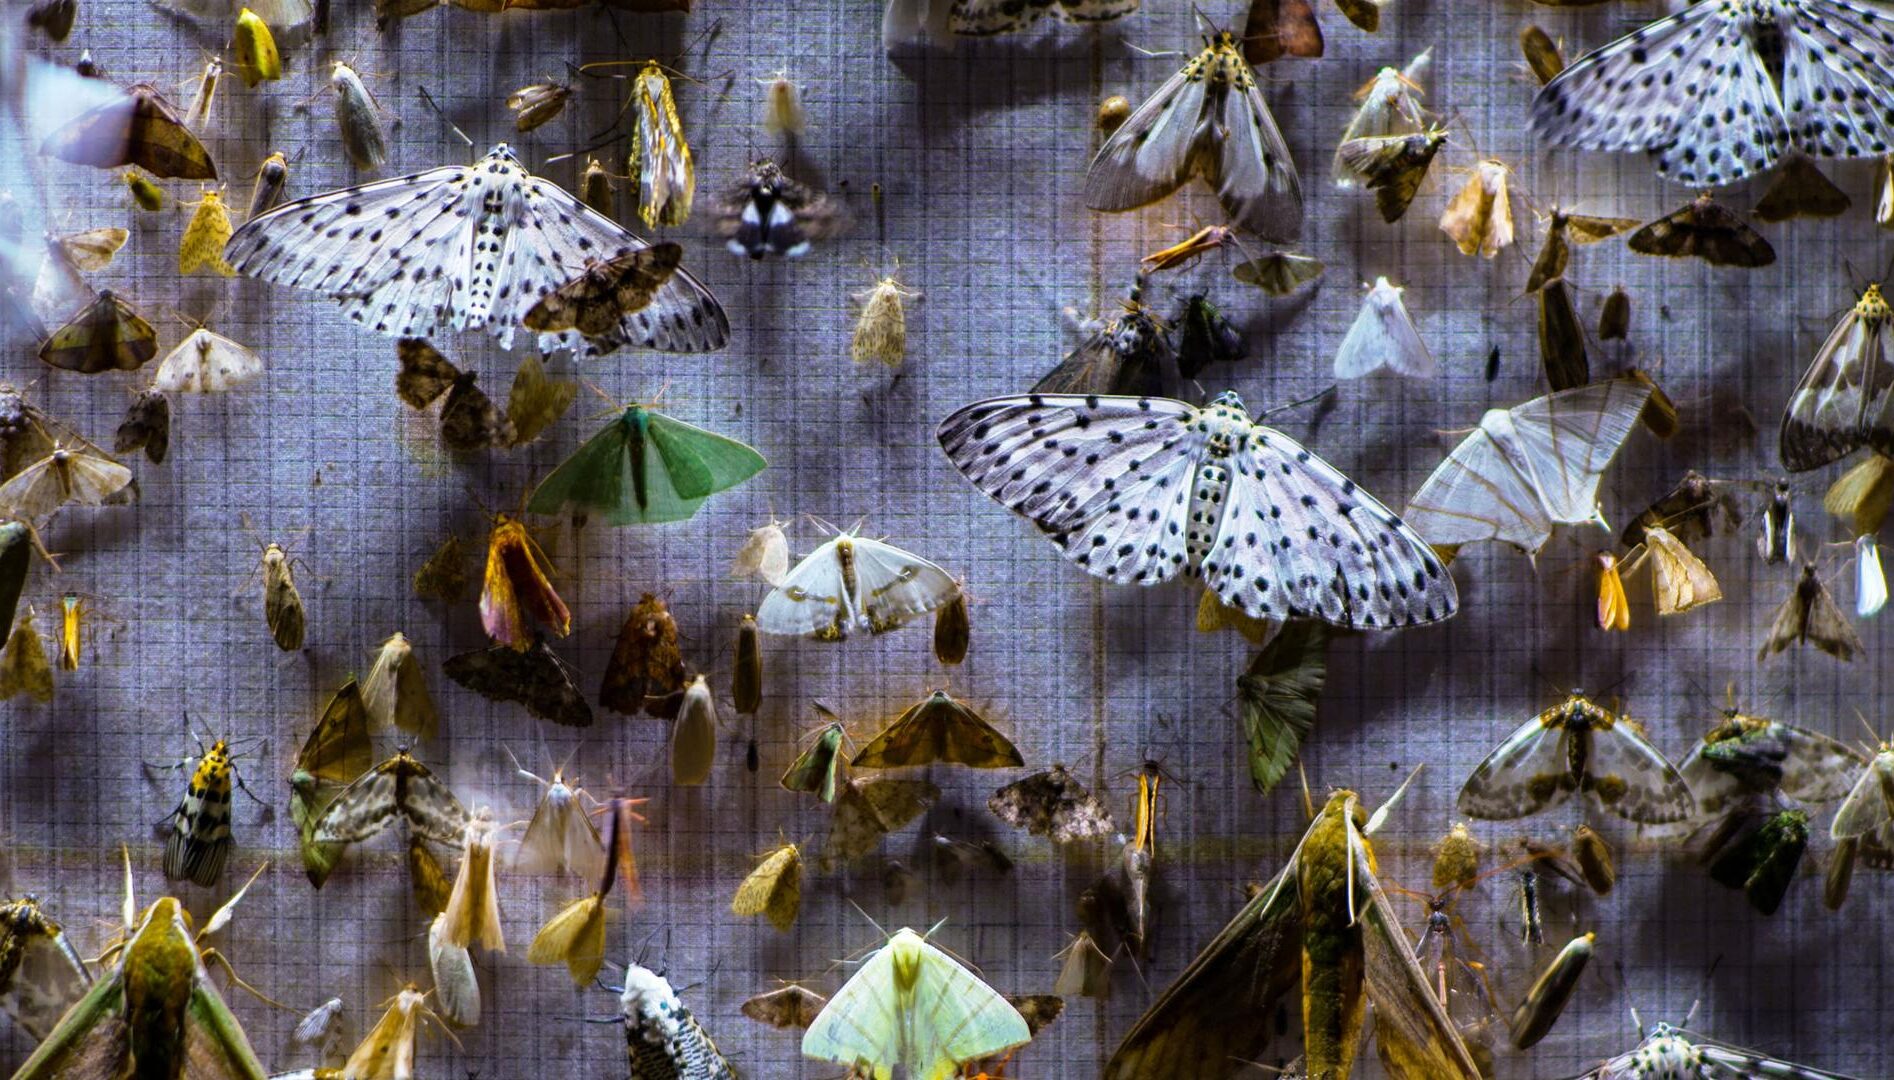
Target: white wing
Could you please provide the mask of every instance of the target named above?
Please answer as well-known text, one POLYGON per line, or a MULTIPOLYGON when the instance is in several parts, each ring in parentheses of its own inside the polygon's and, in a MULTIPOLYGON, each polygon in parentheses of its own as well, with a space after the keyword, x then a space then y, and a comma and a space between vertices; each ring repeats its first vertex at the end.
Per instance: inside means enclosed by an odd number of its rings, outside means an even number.
POLYGON ((1886 413, 1894 383, 1894 361, 1889 358, 1889 316, 1877 288, 1843 317, 1817 352, 1786 406, 1779 438, 1779 455, 1784 467, 1793 473, 1817 468, 1866 444, 1894 451, 1894 427, 1886 413))
POLYGON ((812 635, 821 640, 842 641, 853 629, 879 633, 899 627, 914 617, 945 605, 960 591, 953 578, 932 562, 889 544, 845 533, 825 543, 797 564, 759 605, 756 615, 759 630, 778 635, 812 635), (848 545, 853 581, 844 578, 842 546, 848 545))
POLYGON ((1339 187, 1350 187, 1365 179, 1344 164, 1339 146, 1355 139, 1391 135, 1406 130, 1418 130, 1424 122, 1416 91, 1410 84, 1416 83, 1431 61, 1431 46, 1411 61, 1404 71, 1384 66, 1358 95, 1363 99, 1341 136, 1332 168, 1333 179, 1339 187))
POLYGON ((852 606, 857 614, 857 626, 876 634, 897 628, 914 618, 945 606, 960 594, 957 582, 936 564, 890 544, 863 536, 850 536, 849 543, 854 556, 856 591, 852 606))
POLYGON ((1831 825, 1831 836, 1837 840, 1863 836, 1881 828, 1894 819, 1894 806, 1890 806, 1890 796, 1894 794, 1894 754, 1884 749, 1867 766, 1838 809, 1831 825))
POLYGON ((1108 582, 1150 584, 1166 580, 1184 569, 1190 485, 1205 439, 1192 425, 1201 410, 1171 399, 1066 395, 1025 395, 992 399, 965 407, 944 419, 937 434, 947 455, 977 488, 1034 523, 1060 545, 1067 557, 1108 582))
POLYGON ((575 792, 563 783, 555 783, 548 786, 522 838, 515 860, 515 868, 529 874, 550 874, 569 867, 585 883, 600 881, 604 866, 604 851, 598 832, 580 805, 575 792))
POLYGON ((756 611, 758 629, 771 634, 796 636, 824 634, 839 637, 841 632, 835 629, 845 625, 850 618, 837 549, 838 537, 824 543, 798 563, 764 599, 756 611))
POLYGON ((1650 384, 1631 379, 1616 379, 1536 398, 1509 411, 1511 426, 1527 474, 1531 477, 1548 517, 1555 523, 1575 524, 1592 520, 1597 515, 1596 492, 1602 474, 1634 427, 1651 392, 1650 384))
POLYGON ((1245 227, 1267 241, 1290 244, 1300 236, 1304 210, 1299 178, 1292 156, 1257 85, 1254 72, 1234 49, 1220 52, 1221 61, 1230 73, 1230 84, 1223 90, 1221 114, 1214 125, 1202 128, 1199 139, 1215 139, 1215 145, 1198 149, 1206 181, 1214 188, 1232 223, 1245 227))
POLYGON ((1335 362, 1335 373, 1338 378, 1360 378, 1386 365, 1401 375, 1432 378, 1437 372, 1436 362, 1415 328, 1402 300, 1402 289, 1389 283, 1386 278, 1379 278, 1364 298, 1363 306, 1338 351, 1335 362))
POLYGON ((1887 602, 1888 597, 1887 584, 1878 550, 1877 537, 1873 534, 1864 534, 1856 539, 1856 601, 1858 617, 1865 619, 1877 615, 1887 602))
POLYGON ((1451 617, 1457 609, 1457 591, 1451 576, 1426 542, 1383 504, 1323 460, 1280 432, 1258 425, 1233 456, 1224 510, 1210 549, 1199 570, 1206 584, 1226 604, 1254 618, 1317 618, 1334 625, 1385 628, 1431 623, 1451 617))
POLYGON ((263 362, 255 352, 229 338, 199 327, 163 358, 154 377, 153 386, 162 392, 203 393, 227 391, 250 381, 263 373, 263 362))
POLYGON ((1167 81, 1128 118, 1104 144, 1089 166, 1083 196, 1088 208, 1110 211, 1135 209, 1165 196, 1189 179, 1198 132, 1203 123, 1206 103, 1206 72, 1213 54, 1208 48, 1167 81))
POLYGON ((1894 120, 1886 113, 1886 103, 1894 91, 1894 23, 1884 11, 1845 0, 1783 0, 1787 15, 1777 23, 1782 28, 1783 68, 1782 96, 1797 145, 1812 156, 1853 158, 1882 155, 1894 146, 1894 120))
POLYGON ((1492 539, 1503 541, 1535 554, 1550 537, 1553 525, 1531 484, 1501 452, 1482 419, 1481 427, 1475 429, 1437 466, 1411 500, 1403 516, 1407 523, 1431 544, 1446 546, 1492 539))
POLYGON ((1583 785, 1608 811, 1634 823, 1660 825, 1681 822, 1694 815, 1697 807, 1690 788, 1674 766, 1642 736, 1631 722, 1621 717, 1606 727, 1591 727, 1583 785))

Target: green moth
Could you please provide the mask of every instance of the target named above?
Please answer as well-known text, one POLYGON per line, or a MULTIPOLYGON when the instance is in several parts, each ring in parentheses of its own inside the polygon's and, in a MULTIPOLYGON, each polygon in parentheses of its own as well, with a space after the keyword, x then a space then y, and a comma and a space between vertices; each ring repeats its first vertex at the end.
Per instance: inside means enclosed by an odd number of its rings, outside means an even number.
POLYGON ((812 793, 825 803, 834 804, 837 794, 837 784, 841 760, 839 752, 845 731, 844 726, 839 722, 832 722, 820 731, 813 745, 802 752, 781 778, 780 784, 785 790, 812 793))
POLYGON ((542 481, 528 502, 530 512, 553 515, 567 508, 600 513, 611 526, 690 519, 707 496, 738 485, 766 467, 766 460, 750 446, 632 404, 542 481))

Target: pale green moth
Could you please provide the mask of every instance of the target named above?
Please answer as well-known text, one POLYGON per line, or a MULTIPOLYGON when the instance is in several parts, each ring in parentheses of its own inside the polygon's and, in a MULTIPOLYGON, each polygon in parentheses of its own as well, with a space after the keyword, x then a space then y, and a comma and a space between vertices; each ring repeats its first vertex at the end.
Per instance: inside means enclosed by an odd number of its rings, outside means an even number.
POLYGON ((675 521, 690 518, 709 495, 735 486, 765 468, 765 459, 748 445, 632 404, 542 481, 528 502, 530 512, 553 515, 569 508, 599 513, 610 526, 675 521))
POLYGON ((998 1055, 1028 1042, 1031 1036, 1024 1019, 1006 999, 915 931, 904 928, 894 933, 885 946, 869 957, 815 1018, 805 1034, 801 1048, 805 1057, 849 1066, 873 1080, 891 1080, 897 1069, 910 1080, 951 1080, 964 1063, 998 1055))

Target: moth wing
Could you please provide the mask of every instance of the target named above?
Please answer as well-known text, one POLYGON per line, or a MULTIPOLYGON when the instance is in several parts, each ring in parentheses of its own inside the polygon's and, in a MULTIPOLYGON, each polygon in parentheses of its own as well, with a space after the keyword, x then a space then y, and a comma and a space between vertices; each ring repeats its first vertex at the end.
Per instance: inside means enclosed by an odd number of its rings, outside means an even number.
POLYGON ((513 429, 513 446, 532 441, 565 414, 577 397, 578 383, 567 380, 549 378, 540 357, 528 353, 522 356, 507 398, 506 417, 513 429))
MULTIPOLYGON (((1787 649, 1806 634, 1811 612, 1799 587, 1791 587, 1790 591, 1776 611, 1772 621, 1770 630, 1758 654, 1758 661, 1787 649)), ((0 498, 4 497, 4 489, 0 489, 0 498)))
POLYGON ((73 501, 87 505, 100 505, 110 496, 127 486, 132 480, 131 471, 126 467, 105 457, 79 450, 70 452, 67 462, 73 501))
POLYGON ((397 394, 404 403, 417 410, 426 408, 448 391, 462 375, 461 371, 427 341, 419 338, 402 338, 397 343, 398 371, 396 381, 397 394))
POLYGON ((1209 62, 1209 50, 1170 78, 1119 127, 1100 149, 1088 168, 1083 197, 1088 208, 1108 211, 1131 210, 1162 198, 1190 179, 1195 147, 1206 110, 1206 89, 1201 67, 1209 62), (1193 69, 1199 73, 1194 79, 1186 77, 1193 69))
MULTIPOLYGON (((915 942, 920 951, 919 976, 914 995, 917 1002, 937 1002, 925 1024, 924 1033, 937 1042, 938 1049, 931 1055, 921 1054, 921 1061, 938 1069, 942 1061, 953 1066, 1002 1053, 1031 1041, 1031 1034, 1022 1015, 1006 998, 936 947, 917 938, 915 942)), ((928 1075, 952 1076, 954 1071, 951 1067, 945 1072, 928 1075)))
POLYGON ((1825 802, 1842 797, 1850 791, 1849 777, 1865 763, 1860 754, 1844 744, 1823 734, 1784 724, 1776 724, 1775 728, 1787 752, 1782 761, 1781 791, 1793 798, 1809 802, 1825 802))
POLYGON ((1645 542, 1653 557, 1653 585, 1659 615, 1677 614, 1722 599, 1720 587, 1710 569, 1674 535, 1660 526, 1647 526, 1645 533, 1645 542))
POLYGON ((551 515, 575 506, 616 514, 627 504, 636 506, 632 491, 629 441, 637 435, 628 421, 621 418, 610 422, 557 467, 534 490, 526 506, 530 512, 551 515))
POLYGON ((1160 355, 1148 350, 1126 350, 1119 347, 1109 324, 1090 336, 1033 385, 1031 393, 1041 395, 1088 395, 1095 394, 1128 395, 1158 394, 1162 392, 1167 369, 1160 355))
POLYGON ((1834 601, 1826 586, 1817 581, 1813 599, 1808 603, 1803 633, 1807 641, 1823 651, 1844 661, 1851 661, 1855 654, 1861 650, 1862 644, 1850 621, 1834 601))
POLYGON ((18 619, 0 657, 0 700, 10 699, 23 692, 42 703, 50 701, 56 691, 51 667, 41 638, 31 617, 18 619))
POLYGON ((591 984, 603 962, 605 925, 602 899, 595 894, 573 901, 554 915, 537 933, 529 946, 527 957, 530 963, 539 964, 565 963, 576 984, 582 988, 591 984))
POLYGON ((1863 836, 1882 828, 1894 819, 1894 804, 1890 800, 1890 793, 1894 793, 1894 757, 1883 751, 1865 767, 1838 809, 1831 826, 1831 835, 1838 840, 1863 836))
POLYGON ((1509 410, 1517 441, 1542 505, 1554 523, 1578 523, 1592 519, 1596 513, 1596 491, 1603 473, 1636 424, 1651 393, 1650 386, 1631 379, 1614 379, 1571 390, 1545 395, 1509 410))
POLYGON ((1687 1039, 1696 1050, 1709 1080, 1855 1080, 1854 1077, 1787 1062, 1693 1032, 1679 1031, 1678 1035, 1687 1039))
POLYGON ((1779 434, 1779 455, 1785 469, 1794 472, 1811 470, 1843 456, 1864 443, 1894 450, 1894 427, 1887 412, 1889 390, 1894 388, 1894 359, 1889 356, 1888 318, 1863 318, 1858 308, 1846 313, 1823 343, 1790 397, 1779 434))
MULTIPOLYGON (((845 619, 844 588, 837 552, 837 538, 824 543, 792 568, 758 606, 756 617, 759 629, 770 634, 795 636, 832 633, 845 619)), ((0 501, 4 501, 4 488, 0 488, 0 501)))
POLYGON ((1378 284, 1365 295, 1362 308, 1337 352, 1334 371, 1338 378, 1360 378, 1386 365, 1403 376, 1430 377, 1437 373, 1437 364, 1412 322, 1398 290, 1378 284))
POLYGON ((512 445, 516 435, 506 416, 472 377, 455 381, 442 407, 439 419, 442 440, 451 450, 469 452, 487 448, 512 445))
POLYGON ((378 767, 358 778, 341 791, 317 819, 311 830, 311 840, 318 843, 341 842, 356 842, 372 837, 384 829, 397 811, 395 797, 397 778, 391 771, 378 767))
POLYGON ((1782 103, 1789 116, 1823 116, 1827 123, 1794 127, 1794 143, 1809 155, 1825 157, 1856 157, 1873 153, 1872 147, 1894 144, 1894 123, 1871 103, 1887 97, 1894 79, 1889 72, 1888 39, 1894 31, 1894 19, 1869 5, 1840 0, 1793 0, 1778 23, 1782 41, 1782 103))
POLYGON ((955 701, 952 708, 942 710, 938 732, 939 760, 966 765, 975 768, 998 768, 1023 766, 1024 760, 1016 746, 1004 735, 971 709, 955 701))
POLYGON ((430 774, 423 773, 408 776, 399 800, 399 809, 414 829, 422 835, 443 844, 456 845, 461 844, 470 817, 448 787, 430 774))
POLYGON ((358 684, 351 679, 332 697, 298 757, 298 767, 318 779, 344 783, 368 773, 374 764, 372 744, 369 735, 369 717, 358 684))
POLYGON ((840 786, 832 814, 830 831, 822 855, 823 868, 828 869, 871 852, 888 833, 903 827, 921 814, 940 794, 939 788, 928 781, 858 778, 840 786))
POLYGON ((1225 62, 1241 67, 1239 83, 1224 92, 1220 122, 1224 134, 1213 155, 1204 155, 1205 175, 1231 219, 1269 242, 1288 243, 1300 236, 1304 210, 1299 178, 1288 148, 1247 64, 1230 55, 1225 62))
POLYGON ((1410 501, 1402 517, 1427 542, 1438 547, 1492 539, 1508 543, 1528 552, 1537 552, 1550 537, 1553 525, 1533 486, 1500 449, 1484 425, 1467 435, 1436 467, 1410 501))
POLYGON ((13 1075, 12 1080, 85 1080, 131 1076, 131 1032, 122 1015, 125 1009, 122 971, 114 971, 100 980, 60 1018, 53 1030, 13 1075))
POLYGON ((855 557, 858 609, 869 621, 871 631, 877 633, 896 628, 919 616, 943 607, 961 594, 958 582, 937 565, 926 559, 889 544, 866 537, 850 537, 855 557))
POLYGON ((766 460, 754 449, 738 441, 657 413, 651 413, 649 427, 653 441, 664 460, 678 494, 687 499, 699 499, 739 484, 766 468, 766 460))
MULTIPOLYGON (((955 36, 986 36, 1017 31, 1034 23, 1054 4, 1054 0, 953 0, 949 12, 949 28, 955 36)), ((1129 0, 1130 9, 1136 9, 1139 0, 1129 0)))
POLYGON ((1278 1000, 1298 989, 1302 981, 1302 916, 1297 858, 1292 858, 1287 866, 1230 921, 1137 1021, 1105 1066, 1102 1080, 1217 1080, 1237 1074, 1245 1060, 1262 1060, 1274 1025, 1253 1021, 1271 1014, 1278 1000))
MULTIPOLYGON (((1706 744, 1700 740, 1690 751, 1678 767, 1679 774, 1694 798, 1699 818, 1705 821, 1719 817, 1747 792, 1747 787, 1737 776, 1719 767, 1702 753, 1706 744)), ((1648 835, 1668 837, 1678 835, 1686 830, 1667 830, 1657 827, 1646 830, 1648 835)))
POLYGON ((0 1007, 36 1040, 45 1039, 53 1032, 70 1007, 90 992, 93 980, 63 931, 55 936, 33 931, 22 948, 18 965, 5 992, 0 994, 0 1007))
POLYGON ((867 960, 826 1003, 804 1034, 800 1050, 804 1057, 851 1066, 862 1064, 870 1066, 875 1077, 891 1076, 896 1063, 905 1064, 912 1059, 901 1052, 907 1043, 895 1003, 901 992, 896 988, 893 955, 886 944, 867 960))
POLYGON ((1686 782, 1675 767, 1644 738, 1633 723, 1621 717, 1607 727, 1592 726, 1583 786, 1594 794, 1612 812, 1634 823, 1660 825, 1684 821, 1696 812, 1696 802, 1686 782))
POLYGON ((184 1020, 184 1035, 186 1062, 181 1080, 267 1080, 267 1073, 257 1058, 242 1028, 211 983, 200 974, 192 986, 184 1020))
POLYGON ((1485 820, 1508 820, 1525 817, 1566 800, 1578 784, 1569 767, 1565 740, 1570 737, 1560 719, 1561 707, 1556 707, 1524 723, 1479 764, 1462 787, 1457 804, 1463 814, 1485 820))
POLYGON ((1380 1056, 1392 1076, 1428 1077, 1432 1080, 1480 1080, 1482 1075, 1427 976, 1420 967, 1401 923, 1370 867, 1372 861, 1358 832, 1350 825, 1348 838, 1355 895, 1368 897, 1359 921, 1366 991, 1374 1007, 1374 1025, 1380 1056))
POLYGON ((824 802, 834 802, 840 759, 839 749, 841 736, 839 726, 834 726, 824 731, 811 746, 800 754, 781 778, 780 785, 786 790, 816 794, 824 802))

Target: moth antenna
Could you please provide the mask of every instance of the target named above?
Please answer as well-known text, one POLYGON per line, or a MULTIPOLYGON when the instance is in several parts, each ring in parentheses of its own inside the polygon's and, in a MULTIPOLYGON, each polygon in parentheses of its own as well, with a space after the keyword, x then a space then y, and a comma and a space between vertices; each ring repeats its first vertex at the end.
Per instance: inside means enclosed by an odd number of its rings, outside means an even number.
POLYGON ((1258 417, 1259 421, 1267 419, 1279 413, 1291 410, 1317 402, 1337 392, 1338 388, 1337 384, 1330 385, 1310 396, 1279 406, 1267 410, 1258 417))
POLYGON ((1305 816, 1308 820, 1313 821, 1315 814, 1306 773, 1300 760, 1298 760, 1297 769, 1301 784, 1301 793, 1305 811, 1305 816))
POLYGON ((1395 805, 1424 767, 1424 763, 1416 765, 1393 794, 1373 813, 1363 831, 1365 835, 1373 835, 1386 821, 1390 810, 1395 805))
POLYGON ((425 85, 419 85, 418 88, 427 105, 447 127, 457 135, 467 146, 470 152, 474 149, 475 144, 462 130, 449 119, 430 93, 425 85))

